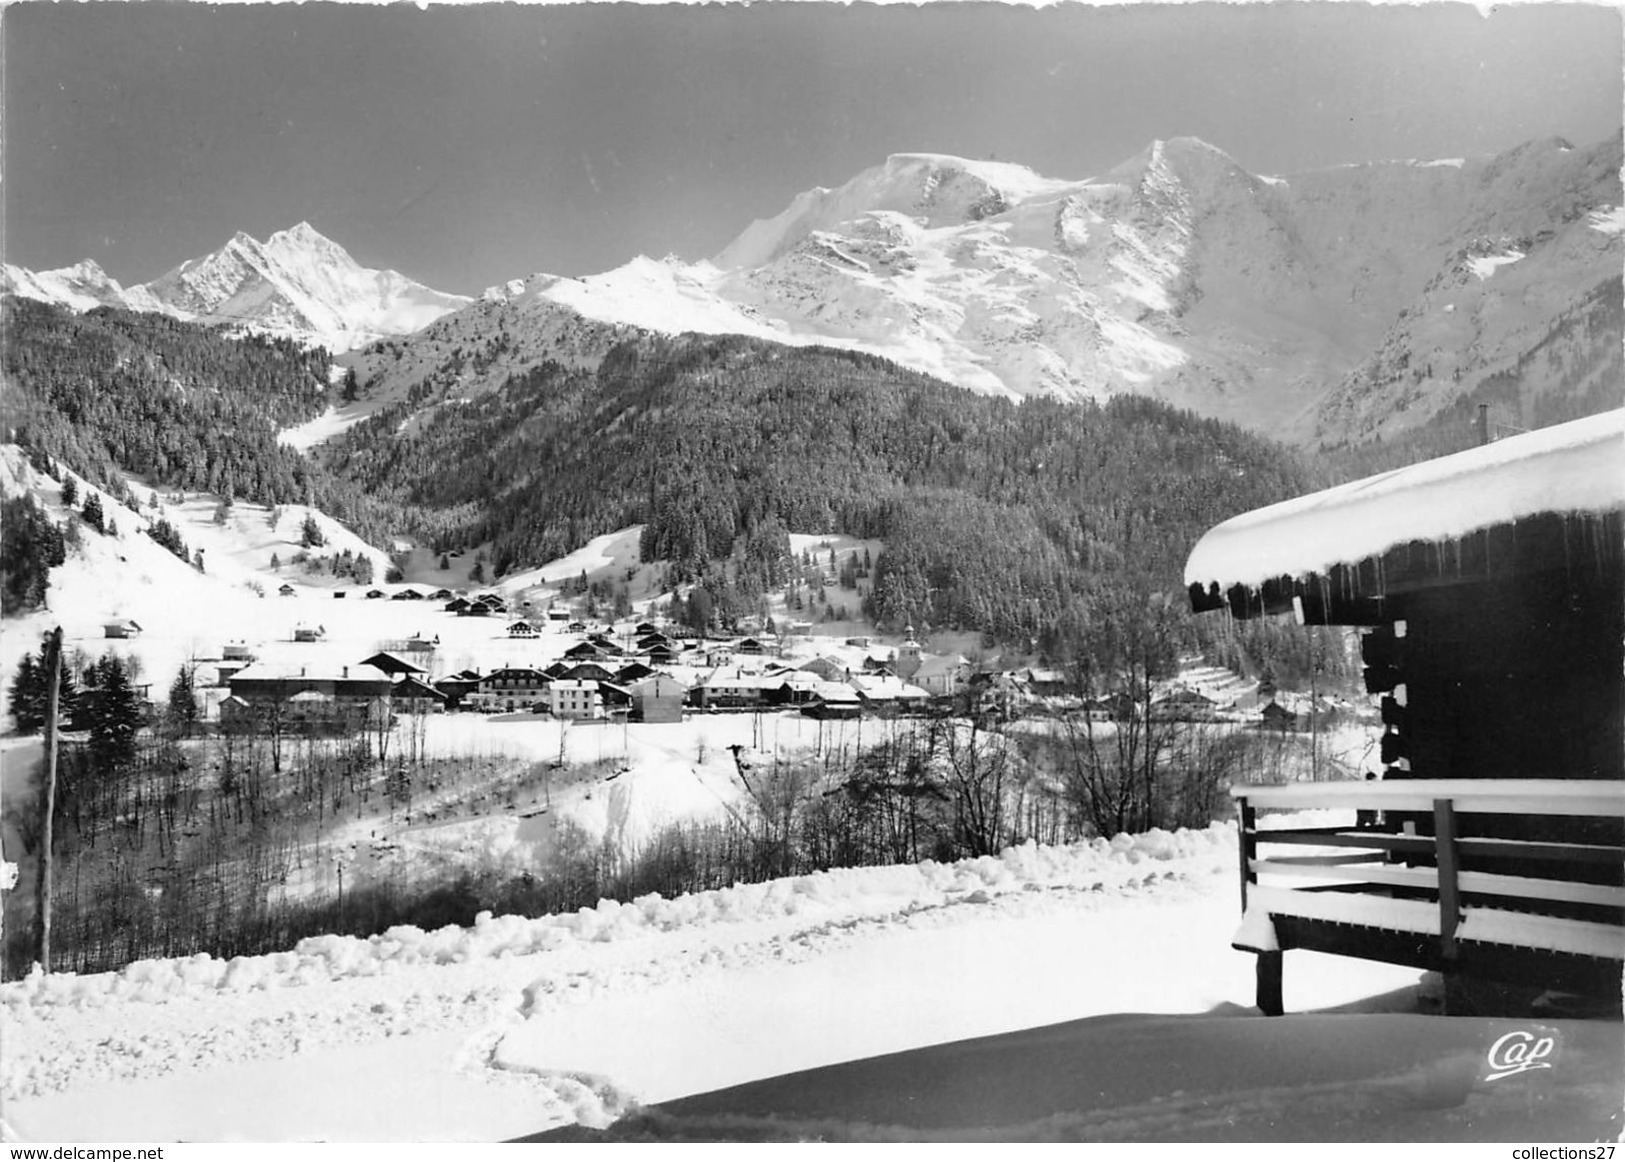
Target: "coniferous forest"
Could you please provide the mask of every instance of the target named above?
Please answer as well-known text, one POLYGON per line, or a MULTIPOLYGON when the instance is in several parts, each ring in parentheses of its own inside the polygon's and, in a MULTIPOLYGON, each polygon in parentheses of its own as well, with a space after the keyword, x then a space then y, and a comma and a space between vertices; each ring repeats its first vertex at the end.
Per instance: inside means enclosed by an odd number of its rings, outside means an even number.
POLYGON ((405 404, 384 409, 337 441, 323 456, 328 470, 389 501, 439 546, 489 543, 498 573, 560 556, 596 535, 641 522, 643 559, 669 561, 674 582, 766 584, 789 531, 835 531, 888 542, 877 561, 870 614, 889 629, 909 623, 979 630, 992 638, 1059 652, 1085 645, 1104 608, 1179 589, 1184 556, 1205 529, 1228 515, 1302 491, 1304 476, 1294 454, 1276 443, 1144 399, 1123 397, 1102 406, 980 397, 867 354, 820 348, 790 348, 743 337, 687 336, 623 342, 593 372, 547 364, 509 380, 501 390, 468 402, 439 404, 414 419, 405 404))
MULTIPOLYGON (((203 489, 262 503, 308 502, 324 508, 375 543, 402 534, 441 548, 487 545, 496 575, 563 556, 594 536, 641 523, 643 559, 668 562, 668 581, 702 590, 722 620, 751 610, 787 577, 789 532, 828 531, 884 540, 864 612, 888 630, 916 627, 978 631, 986 642, 1059 656, 1110 659, 1135 646, 1149 600, 1180 594, 1182 562, 1199 535, 1224 517, 1304 491, 1308 477, 1295 452, 1264 438, 1136 396, 1099 405, 981 397, 867 354, 728 336, 643 337, 618 343, 593 371, 543 363, 472 400, 387 405, 310 458, 277 442, 278 429, 318 415, 341 389, 329 385, 327 353, 150 315, 101 308, 83 315, 13 297, 5 302, 8 427, 39 464, 63 466, 123 496, 122 469, 168 487, 203 489)), ((1206 627, 1177 615, 1165 648, 1217 647, 1206 627)), ((1271 654, 1300 646, 1290 635, 1263 648, 1271 654)), ((32 583, 11 566, 19 597, 32 583)))

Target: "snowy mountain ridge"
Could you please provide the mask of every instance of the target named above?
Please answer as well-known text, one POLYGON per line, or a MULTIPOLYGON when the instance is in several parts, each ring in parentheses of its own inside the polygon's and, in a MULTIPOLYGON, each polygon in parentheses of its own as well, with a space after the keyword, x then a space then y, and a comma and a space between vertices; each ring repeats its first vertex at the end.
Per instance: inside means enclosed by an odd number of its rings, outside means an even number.
POLYGON ((392 270, 373 270, 360 266, 343 248, 304 221, 261 242, 241 231, 215 252, 186 262, 149 283, 123 288, 90 259, 71 267, 38 273, 6 265, 0 290, 57 303, 81 311, 104 305, 164 313, 183 319, 225 324, 245 330, 284 335, 337 352, 353 349, 385 336, 407 334, 469 303, 469 297, 438 292, 392 270))
MULTIPOLYGON (((1527 143, 1496 157, 1371 162, 1269 178, 1251 174, 1223 150, 1193 137, 1160 140, 1096 178, 1054 180, 1017 164, 903 152, 837 186, 804 190, 779 214, 753 222, 709 261, 639 259, 586 279, 536 275, 487 290, 481 304, 504 334, 503 370, 549 357, 528 331, 587 333, 607 344, 619 328, 747 334, 793 344, 818 343, 868 351, 983 393, 1091 399, 1135 391, 1286 438, 1335 440, 1426 419, 1372 379, 1371 362, 1385 346, 1401 345, 1411 365, 1435 370, 1424 403, 1451 396, 1494 372, 1625 265, 1625 248, 1610 216, 1621 203, 1618 141, 1580 150, 1559 139, 1527 143), (1529 286, 1503 279, 1484 306, 1427 299, 1466 251, 1483 258, 1523 253, 1529 286), (1449 343, 1414 325, 1419 312, 1449 324, 1449 343), (1495 328, 1467 331, 1460 323, 1493 312, 1495 328), (1349 406, 1350 394, 1374 399, 1369 409, 1349 406)), ((485 324, 452 317, 415 339, 400 361, 361 363, 363 379, 396 399, 433 360, 427 353, 481 345, 485 324)), ((496 384, 463 374, 458 386, 475 392, 496 384)), ((599 354, 591 343, 570 353, 590 363, 599 354)))

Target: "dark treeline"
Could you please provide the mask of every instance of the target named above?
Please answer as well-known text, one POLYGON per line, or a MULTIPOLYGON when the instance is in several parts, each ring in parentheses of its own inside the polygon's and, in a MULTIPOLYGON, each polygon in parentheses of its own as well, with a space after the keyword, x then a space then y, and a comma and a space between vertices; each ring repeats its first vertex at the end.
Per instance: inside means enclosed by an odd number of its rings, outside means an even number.
POLYGON ((470 402, 442 405, 408 424, 407 405, 387 409, 351 431, 327 454, 328 467, 404 510, 444 546, 490 541, 497 572, 562 555, 595 535, 643 522, 642 557, 670 562, 673 581, 708 580, 726 558, 767 585, 787 543, 784 530, 834 530, 888 541, 876 564, 869 614, 891 629, 913 624, 974 629, 1002 641, 1035 639, 1052 652, 1078 646, 1104 606, 1179 588, 1183 559, 1200 533, 1223 517, 1300 492, 1305 476, 1293 453, 1277 444, 1148 400, 1123 397, 1102 406, 1035 399, 1020 403, 974 395, 870 355, 819 348, 788 348, 744 337, 686 337, 622 342, 591 372, 548 364, 511 379, 502 390, 470 402))

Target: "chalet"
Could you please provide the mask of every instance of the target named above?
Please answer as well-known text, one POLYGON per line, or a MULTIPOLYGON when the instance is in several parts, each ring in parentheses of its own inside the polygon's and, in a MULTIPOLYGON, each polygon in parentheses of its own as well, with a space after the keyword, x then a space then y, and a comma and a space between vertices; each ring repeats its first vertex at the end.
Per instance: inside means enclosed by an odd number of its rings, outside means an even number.
POLYGON ((878 674, 882 673, 895 675, 897 671, 895 667, 895 652, 882 647, 879 651, 866 654, 861 667, 862 673, 878 674))
POLYGON ((763 701, 771 705, 802 706, 814 700, 826 682, 816 674, 803 669, 789 671, 763 680, 763 701))
POLYGON ((657 634, 661 632, 660 628, 653 623, 648 621, 644 621, 637 624, 634 628, 633 633, 637 636, 643 636, 653 634, 657 634))
POLYGON ((364 659, 361 664, 374 667, 389 675, 393 681, 405 676, 423 674, 426 670, 390 651, 381 651, 364 659))
POLYGON ((391 598, 391 600, 398 601, 417 601, 424 600, 424 594, 411 587, 407 587, 396 592, 391 598))
POLYGON ((1272 699, 1261 711, 1260 724, 1263 729, 1279 731, 1294 731, 1298 729, 1298 716, 1272 699))
POLYGON ((678 661, 680 654, 678 650, 668 646, 656 646, 644 652, 643 655, 648 663, 655 665, 668 665, 678 661))
POLYGON ((649 666, 637 661, 628 663, 617 670, 614 679, 617 683, 624 685, 631 685, 651 676, 658 672, 649 666))
POLYGON ((586 641, 607 653, 616 654, 620 653, 620 647, 612 638, 601 632, 597 632, 588 636, 586 641))
POLYGON ((449 601, 455 598, 451 589, 441 588, 428 595, 428 600, 445 601, 449 601))
POLYGON ((467 612, 471 604, 467 598, 461 597, 455 597, 444 604, 443 611, 454 614, 461 615, 467 612))
POLYGON ((682 721, 683 704, 688 694, 688 687, 676 679, 665 674, 651 674, 629 686, 632 702, 631 716, 633 720, 648 723, 673 723, 682 721))
POLYGON ((1087 699, 1083 702, 1082 707, 1087 717, 1095 721, 1130 722, 1135 715, 1137 705, 1135 699, 1128 693, 1120 691, 1099 698, 1087 699))
POLYGON ((563 657, 578 661, 589 660, 596 660, 611 656, 614 651, 604 649, 590 641, 583 641, 571 647, 563 653, 563 657))
POLYGON ((862 701, 857 691, 849 686, 837 683, 825 683, 816 692, 815 697, 801 707, 802 715, 825 720, 847 720, 860 718, 863 710, 862 701))
POLYGON ((510 623, 507 629, 508 636, 513 639, 526 639, 536 637, 538 631, 534 625, 528 621, 521 619, 510 623))
POLYGON ((372 600, 382 599, 387 596, 383 591, 375 588, 367 591, 364 596, 365 599, 372 600))
POLYGON ((736 668, 729 672, 719 669, 690 691, 691 703, 704 709, 754 709, 763 703, 762 679, 759 675, 746 673, 736 668))
POLYGON ((563 676, 563 680, 580 681, 609 682, 616 680, 616 674, 604 666, 596 662, 582 662, 570 667, 563 676))
POLYGON ((597 684, 605 715, 625 719, 633 707, 633 697, 628 689, 615 683, 601 680, 597 684))
POLYGON ((224 643, 221 653, 222 660, 239 660, 250 661, 254 658, 250 648, 245 642, 224 643))
POLYGON ((278 590, 279 595, 283 597, 291 597, 296 595, 296 590, 290 583, 283 583, 278 590))
POLYGON ((1033 696, 1020 671, 985 671, 974 675, 971 688, 974 694, 974 704, 978 713, 995 715, 1005 719, 1019 718, 1027 712, 1033 701, 1033 696))
POLYGON ((315 626, 301 625, 295 627, 292 634, 292 640, 297 643, 312 643, 322 641, 326 636, 325 627, 320 625, 315 626))
POLYGON ((1216 708, 1216 703, 1195 690, 1180 688, 1172 691, 1153 702, 1150 708, 1151 718, 1164 721, 1184 721, 1189 722, 1210 720, 1216 708))
POLYGON ((568 632, 575 633, 584 633, 587 628, 586 624, 579 620, 572 620, 567 626, 568 632))
POLYGON ((871 646, 872 639, 866 636, 844 638, 844 643, 846 646, 859 648, 867 650, 871 646))
POLYGON ((752 656, 763 656, 767 651, 767 646, 759 639, 752 637, 747 637, 738 642, 733 648, 733 652, 743 655, 752 656))
POLYGON ((547 618, 550 623, 560 623, 569 621, 570 615, 567 610, 555 609, 551 609, 547 611, 547 618))
POLYGON ((957 655, 934 655, 923 659, 911 681, 935 698, 951 697, 956 695, 968 685, 970 673, 969 663, 964 657, 957 655))
POLYGON ((131 619, 122 619, 104 623, 104 637, 111 639, 126 639, 137 636, 143 631, 139 623, 131 619))
POLYGON ((866 713, 899 714, 920 710, 930 699, 925 690, 896 676, 871 674, 867 675, 854 675, 849 684, 856 693, 866 713))
POLYGON ((222 703, 222 728, 227 730, 292 728, 306 732, 351 733, 390 713, 390 677, 373 667, 364 665, 321 666, 309 664, 256 662, 229 676, 231 696, 222 703))
POLYGON ((538 703, 547 701, 550 682, 540 671, 527 667, 505 667, 493 671, 481 678, 478 690, 472 701, 476 707, 490 712, 497 711, 511 712, 529 709, 538 703))
POLYGON ((823 655, 800 664, 799 669, 813 674, 827 682, 845 682, 850 676, 850 667, 843 659, 830 655, 823 655))
POLYGON ((332 594, 333 599, 344 599, 347 595, 347 591, 343 589, 335 589, 332 594))
POLYGON ((604 712, 604 701, 597 682, 562 679, 552 683, 549 687, 547 693, 551 713, 559 719, 590 719, 602 717, 604 712))
POLYGON ((414 676, 407 676, 394 683, 391 693, 392 703, 397 710, 407 713, 440 713, 447 709, 450 699, 445 691, 414 676))
POLYGON ((462 709, 466 700, 477 694, 481 678, 477 671, 465 670, 435 682, 433 687, 446 697, 446 709, 452 710, 462 709))
POLYGON ((556 660, 543 669, 543 673, 550 679, 563 678, 569 678, 572 665, 561 660, 556 660))
POLYGON ((1280 1012, 1283 953, 1299 948, 1400 963, 1442 973, 1447 1009, 1491 981, 1499 988, 1588 994, 1618 1005, 1625 941, 1625 670, 1625 409, 1561 424, 1246 513, 1212 528, 1192 550, 1184 575, 1196 613, 1226 609, 1236 619, 1290 613, 1302 624, 1361 627, 1365 688, 1382 699, 1381 779, 1234 788, 1241 821, 1243 919, 1233 945, 1258 955, 1258 1004, 1266 1013, 1280 1012), (1353 808, 1361 821, 1351 827, 1261 827, 1262 811, 1353 808), (1274 854, 1304 844, 1350 849, 1334 866, 1274 854))
POLYGON ((675 640, 664 634, 656 632, 638 635, 635 642, 634 649, 641 652, 659 647, 668 648, 675 648, 675 640))
POLYGON ((1036 697, 1055 697, 1064 695, 1068 692, 1069 684, 1067 676, 1064 670, 1048 668, 1031 668, 1025 671, 1024 677, 1029 690, 1036 697))

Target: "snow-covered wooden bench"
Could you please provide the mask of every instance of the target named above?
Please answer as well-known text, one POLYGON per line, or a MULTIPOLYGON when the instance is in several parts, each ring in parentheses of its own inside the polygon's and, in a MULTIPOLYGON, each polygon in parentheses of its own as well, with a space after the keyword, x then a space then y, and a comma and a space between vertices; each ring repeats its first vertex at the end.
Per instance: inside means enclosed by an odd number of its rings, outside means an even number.
POLYGON ((1239 811, 1243 920, 1232 946, 1258 954, 1257 1004, 1268 1015, 1282 1012, 1283 953, 1289 949, 1309 949, 1488 979, 1539 983, 1555 989, 1617 997, 1625 958, 1625 829, 1625 781, 1489 780, 1400 780, 1235 787, 1239 811), (1317 810, 1354 808, 1360 821, 1352 826, 1260 825, 1260 812, 1317 810))

